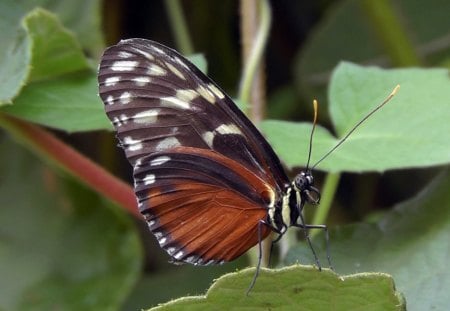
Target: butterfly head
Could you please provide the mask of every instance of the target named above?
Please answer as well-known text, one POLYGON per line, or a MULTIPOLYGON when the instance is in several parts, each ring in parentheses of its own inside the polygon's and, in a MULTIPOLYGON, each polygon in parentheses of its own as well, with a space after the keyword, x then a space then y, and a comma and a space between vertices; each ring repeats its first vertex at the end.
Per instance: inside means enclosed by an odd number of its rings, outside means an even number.
POLYGON ((321 198, 320 193, 318 189, 314 187, 314 179, 312 174, 310 170, 306 171, 302 171, 294 178, 293 185, 294 189, 299 193, 301 200, 301 204, 298 204, 302 207, 305 203, 314 204, 319 204, 321 198))

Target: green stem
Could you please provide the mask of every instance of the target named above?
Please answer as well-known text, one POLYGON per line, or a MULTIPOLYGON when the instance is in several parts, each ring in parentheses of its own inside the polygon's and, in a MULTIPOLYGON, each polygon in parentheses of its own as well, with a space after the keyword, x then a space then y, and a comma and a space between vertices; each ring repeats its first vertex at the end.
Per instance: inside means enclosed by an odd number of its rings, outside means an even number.
MULTIPOLYGON (((322 199, 315 214, 313 219, 312 224, 322 224, 326 223, 327 218, 338 186, 341 174, 337 173, 330 173, 326 176, 324 184, 321 191, 321 195, 322 199)), ((311 231, 311 236, 314 236, 318 231, 316 230, 311 231)))
POLYGON ((359 2, 363 11, 367 16, 372 25, 374 30, 392 61, 393 65, 405 67, 408 66, 417 66, 423 64, 419 56, 416 52, 414 46, 408 37, 405 27, 400 23, 400 19, 395 12, 395 9, 390 0, 364 0, 359 2))
MULTIPOLYGON (((269 32, 271 20, 271 13, 269 4, 267 0, 262 1, 258 1, 241 0, 241 11, 242 23, 241 30, 243 41, 243 58, 244 68, 241 80, 240 90, 238 96, 240 101, 246 105, 249 104, 253 87, 259 87, 254 83, 257 70, 261 64, 262 57, 267 40, 269 32), (256 19, 254 14, 256 9, 259 9, 259 14, 256 14, 256 19)), ((266 267, 268 262, 271 239, 271 235, 262 242, 263 243, 262 266, 266 267)), ((253 266, 257 266, 259 253, 257 245, 249 251, 249 258, 253 266)))
POLYGON ((191 55, 194 51, 192 42, 191 37, 189 33, 186 21, 183 14, 182 7, 179 0, 164 0, 165 5, 174 38, 175 38, 177 49, 185 55, 191 55))
POLYGON ((259 27, 254 41, 253 48, 250 53, 247 61, 244 68, 238 97, 241 102, 245 104, 249 103, 252 85, 254 80, 255 73, 261 61, 267 41, 269 33, 271 21, 271 11, 269 3, 265 0, 265 1, 258 2, 260 10, 259 21, 259 27))
POLYGON ((98 165, 77 151, 60 140, 49 132, 37 126, 7 115, 0 112, 0 126, 9 132, 16 140, 35 153, 46 162, 68 173, 105 197, 118 204, 126 209, 135 216, 139 215, 133 190, 129 185, 120 180, 98 165))

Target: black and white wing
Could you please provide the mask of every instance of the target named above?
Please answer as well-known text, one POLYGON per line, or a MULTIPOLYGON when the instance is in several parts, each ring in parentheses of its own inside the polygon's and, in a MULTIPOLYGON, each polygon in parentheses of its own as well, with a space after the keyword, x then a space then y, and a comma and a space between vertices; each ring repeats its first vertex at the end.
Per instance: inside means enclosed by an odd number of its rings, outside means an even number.
POLYGON ((278 158, 268 143, 256 128, 225 93, 210 79, 179 53, 159 43, 143 39, 127 39, 105 50, 99 69, 99 83, 100 95, 105 104, 107 113, 117 131, 118 137, 132 166, 139 159, 152 153, 168 150, 180 146, 193 147, 213 150, 241 163, 272 185, 275 190, 289 183, 278 158))

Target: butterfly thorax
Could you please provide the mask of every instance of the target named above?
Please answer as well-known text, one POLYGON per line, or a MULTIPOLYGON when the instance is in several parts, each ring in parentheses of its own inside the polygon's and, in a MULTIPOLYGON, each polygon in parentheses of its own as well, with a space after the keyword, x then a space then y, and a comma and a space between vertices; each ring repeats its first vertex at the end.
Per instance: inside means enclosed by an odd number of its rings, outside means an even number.
POLYGON ((289 226, 295 226, 299 224, 299 217, 302 212, 305 203, 313 204, 314 205, 319 203, 320 199, 320 193, 318 189, 313 186, 314 180, 310 171, 301 171, 294 179, 290 185, 286 187, 285 191, 273 208, 269 210, 269 222, 280 234, 284 234, 289 226))

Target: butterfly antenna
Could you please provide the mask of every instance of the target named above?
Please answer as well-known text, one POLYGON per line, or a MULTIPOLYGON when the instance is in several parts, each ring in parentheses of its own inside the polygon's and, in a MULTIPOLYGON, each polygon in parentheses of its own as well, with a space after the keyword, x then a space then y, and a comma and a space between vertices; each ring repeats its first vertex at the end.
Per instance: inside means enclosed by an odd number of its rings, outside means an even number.
POLYGON ((400 85, 397 85, 384 101, 372 110, 355 125, 353 127, 336 145, 314 164, 311 168, 311 170, 313 169, 333 152, 341 145, 342 145, 345 140, 366 120, 377 111, 390 101, 395 95, 400 87, 400 85))
POLYGON ((317 122, 318 110, 318 104, 317 100, 313 100, 314 117, 313 121, 313 125, 310 136, 309 143, 309 149, 307 163, 305 171, 307 171, 309 170, 309 166, 312 153, 312 144, 313 136, 316 126, 317 122))

